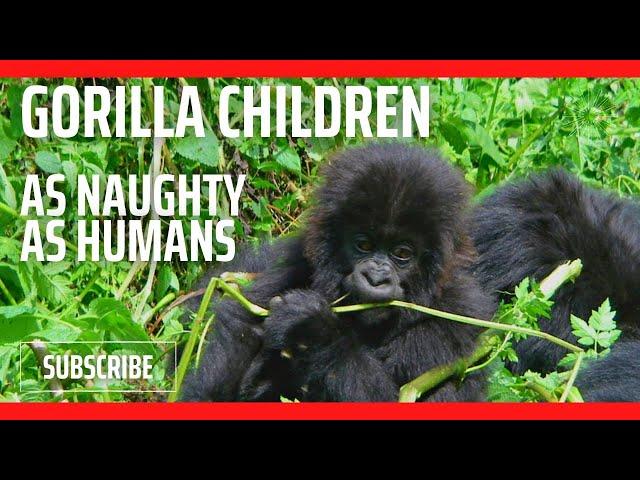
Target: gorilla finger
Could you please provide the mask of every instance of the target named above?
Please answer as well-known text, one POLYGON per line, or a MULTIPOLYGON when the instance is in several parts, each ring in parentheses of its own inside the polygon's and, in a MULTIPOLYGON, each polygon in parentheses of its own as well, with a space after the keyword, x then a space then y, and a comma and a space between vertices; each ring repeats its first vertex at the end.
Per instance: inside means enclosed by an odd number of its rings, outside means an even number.
POLYGON ((283 298, 280 296, 275 296, 269 301, 269 305, 270 309, 276 308, 277 307, 283 304, 284 302, 283 298))

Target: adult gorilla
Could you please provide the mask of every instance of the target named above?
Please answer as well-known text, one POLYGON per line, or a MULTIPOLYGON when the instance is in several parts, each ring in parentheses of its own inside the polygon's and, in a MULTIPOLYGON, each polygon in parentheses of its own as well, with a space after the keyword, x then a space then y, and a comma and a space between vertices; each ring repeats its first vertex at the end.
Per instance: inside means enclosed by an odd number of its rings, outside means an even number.
MULTIPOLYGON (((561 170, 552 171, 503 186, 481 203, 474 215, 472 232, 479 256, 474 272, 480 281, 493 293, 510 292, 526 276, 540 280, 561 263, 578 258, 583 261, 583 271, 574 283, 563 286, 556 295, 551 319, 540 319, 541 329, 574 343, 569 317, 571 313, 585 320, 608 297, 617 313, 618 327, 624 332, 609 355, 590 364, 578 377, 577 384, 586 400, 597 401, 640 401, 640 205, 585 186, 576 178, 561 170)), ((529 338, 516 345, 519 362, 510 366, 518 374, 530 369, 542 373, 555 370, 558 362, 567 352, 563 348, 539 338, 529 338)))
MULTIPOLYGON (((336 316, 330 305, 345 294, 347 303, 372 302, 401 299, 460 314, 489 319, 495 307, 467 271, 473 256, 466 230, 466 217, 469 189, 462 176, 431 151, 399 144, 372 144, 339 152, 328 162, 306 226, 295 238, 283 239, 246 253, 224 270, 260 272, 256 281, 243 293, 253 302, 271 309, 271 315, 264 320, 250 314, 233 300, 224 300, 215 305, 216 323, 200 365, 186 380, 181 399, 193 401, 278 401, 281 395, 305 401, 397 401, 399 387, 427 370, 470 353, 479 332, 475 328, 397 308, 381 308, 336 316)), ((423 398, 433 401, 470 401, 482 399, 483 383, 480 375, 472 375, 459 385, 452 380, 423 398)), ((206 276, 201 285, 206 284, 214 272, 206 276)))

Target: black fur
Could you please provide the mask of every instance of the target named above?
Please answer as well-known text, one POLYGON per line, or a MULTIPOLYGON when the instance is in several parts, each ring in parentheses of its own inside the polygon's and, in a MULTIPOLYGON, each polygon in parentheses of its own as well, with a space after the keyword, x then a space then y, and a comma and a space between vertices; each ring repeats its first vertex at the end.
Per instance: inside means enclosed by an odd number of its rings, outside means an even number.
MULTIPOLYGON (((323 182, 318 191, 307 224, 296 237, 280 240, 245 255, 224 270, 260 272, 257 281, 243 293, 255 303, 270 308, 271 314, 266 320, 250 315, 234 301, 226 300, 215 306, 217 320, 199 369, 187 377, 181 398, 191 401, 278 401, 280 395, 305 401, 396 401, 399 387, 425 371, 470 353, 479 332, 475 328, 397 308, 336 315, 330 309, 330 303, 346 293, 344 280, 353 270, 352 259, 344 240, 355 230, 366 230, 379 239, 416 235, 427 247, 414 272, 402 281, 405 300, 461 314, 490 319, 495 306, 467 271, 474 255, 467 233, 467 204, 470 192, 461 175, 431 151, 399 144, 371 144, 364 147, 347 149, 335 155, 323 170, 323 182)), ((430 401, 474 401, 483 398, 482 375, 472 375, 459 385, 452 380, 424 397, 430 401)), ((204 286, 213 272, 202 280, 204 286)), ((342 304, 356 303, 348 298, 342 304)))
MULTIPOLYGON (((586 320, 607 296, 617 313, 618 326, 624 332, 619 343, 608 357, 593 363, 579 377, 577 383, 587 400, 640 400, 640 347, 637 330, 640 305, 640 205, 583 185, 577 178, 561 170, 553 170, 505 185, 483 201, 474 213, 472 234, 479 256, 474 272, 478 280, 493 293, 510 292, 526 276, 540 280, 565 261, 580 258, 583 263, 583 271, 575 283, 563 286, 554 298, 555 303, 551 320, 541 319, 540 324, 543 330, 575 343, 569 320, 570 312, 586 320)), ((563 348, 542 339, 530 338, 517 344, 519 363, 510 366, 519 373, 529 370, 544 372, 555 370, 558 362, 567 352, 563 348)))

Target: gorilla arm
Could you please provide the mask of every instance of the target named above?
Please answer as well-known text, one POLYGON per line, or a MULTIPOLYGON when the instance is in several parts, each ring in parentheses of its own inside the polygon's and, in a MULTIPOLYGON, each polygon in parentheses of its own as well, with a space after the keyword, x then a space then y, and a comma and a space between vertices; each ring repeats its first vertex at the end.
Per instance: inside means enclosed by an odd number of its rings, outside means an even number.
POLYGON ((265 321, 265 347, 274 352, 282 352, 290 358, 298 387, 302 395, 317 401, 397 401, 398 387, 380 361, 370 351, 360 344, 347 327, 340 328, 339 320, 331 310, 327 300, 314 290, 293 290, 270 303, 271 314, 265 321))
MULTIPOLYGON (((234 401, 241 400, 241 382, 247 371, 262 348, 262 319, 251 314, 234 300, 222 300, 211 308, 207 315, 216 314, 214 327, 209 335, 208 342, 198 369, 190 373, 185 379, 180 398, 185 401, 234 401)), ((245 293, 248 299, 254 303, 264 306, 274 296, 288 289, 300 286, 308 276, 308 266, 302 255, 300 243, 295 239, 278 240, 272 245, 264 245, 258 250, 247 249, 238 256, 237 260, 225 268, 226 271, 254 272, 259 273, 257 280, 245 293)), ((219 268, 212 271, 201 280, 200 286, 206 285, 212 276, 218 276, 221 272, 219 268)), ((189 307, 195 311, 202 299, 197 297, 189 307)))
MULTIPOLYGON (((293 290, 270 304, 271 314, 265 321, 264 334, 265 347, 278 354, 282 351, 290 360, 298 388, 302 388, 301 399, 325 401, 397 401, 400 387, 426 371, 457 359, 473 350, 479 332, 477 328, 436 318, 426 318, 421 314, 404 310, 400 312, 401 320, 405 326, 389 341, 374 349, 361 343, 347 322, 354 319, 342 320, 333 313, 324 297, 312 290, 293 290)), ((486 302, 486 297, 475 298, 467 288, 470 279, 463 277, 445 287, 446 301, 433 306, 450 311, 457 311, 482 318, 490 317, 493 305, 486 302)), ((484 377, 481 373, 467 376, 461 384, 454 378, 423 397, 429 401, 479 401, 484 397, 483 386, 484 377)))

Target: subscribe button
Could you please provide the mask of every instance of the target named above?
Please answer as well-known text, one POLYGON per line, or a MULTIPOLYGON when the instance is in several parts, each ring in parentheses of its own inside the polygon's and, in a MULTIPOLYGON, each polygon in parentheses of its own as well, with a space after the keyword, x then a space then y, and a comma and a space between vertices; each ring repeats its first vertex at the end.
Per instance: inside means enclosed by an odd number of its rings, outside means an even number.
POLYGON ((126 386, 126 391, 147 391, 144 386, 154 382, 154 378, 165 376, 160 372, 168 367, 174 369, 177 365, 177 342, 156 342, 140 341, 62 342, 35 340, 26 343, 33 351, 38 360, 40 376, 43 380, 70 383, 79 383, 92 386, 94 391, 115 389, 126 386), (99 344, 97 349, 95 344, 99 344))

